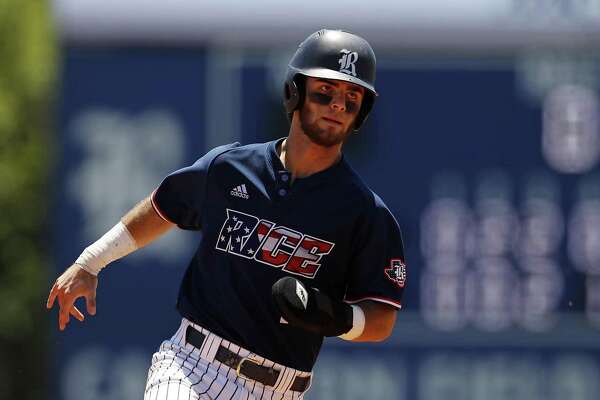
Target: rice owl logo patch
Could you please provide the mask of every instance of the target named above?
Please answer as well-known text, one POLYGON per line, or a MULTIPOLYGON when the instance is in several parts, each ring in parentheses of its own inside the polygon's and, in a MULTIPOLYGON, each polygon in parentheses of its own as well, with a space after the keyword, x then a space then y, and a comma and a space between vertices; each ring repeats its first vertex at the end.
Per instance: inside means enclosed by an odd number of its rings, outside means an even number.
POLYGON ((356 69, 355 64, 358 60, 358 52, 352 52, 346 49, 343 49, 339 52, 343 54, 342 55, 338 62, 340 65, 340 72, 352 75, 352 76, 356 76, 356 69))
POLYGON ((399 259, 392 259, 390 263, 390 268, 383 269, 387 278, 394 282, 399 288, 404 288, 406 279, 406 268, 404 263, 399 259))

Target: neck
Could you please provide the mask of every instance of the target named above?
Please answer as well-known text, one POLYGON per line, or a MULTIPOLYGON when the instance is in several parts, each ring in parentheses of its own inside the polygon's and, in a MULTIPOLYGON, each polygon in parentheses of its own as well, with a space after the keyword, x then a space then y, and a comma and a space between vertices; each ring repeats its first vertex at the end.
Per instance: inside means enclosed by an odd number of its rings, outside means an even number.
POLYGON ((280 149, 278 149, 280 158, 284 166, 292 175, 292 179, 306 177, 324 170, 330 167, 340 160, 342 144, 330 147, 321 146, 311 141, 309 137, 300 130, 295 129, 293 125, 290 130, 289 135, 282 143, 280 149))

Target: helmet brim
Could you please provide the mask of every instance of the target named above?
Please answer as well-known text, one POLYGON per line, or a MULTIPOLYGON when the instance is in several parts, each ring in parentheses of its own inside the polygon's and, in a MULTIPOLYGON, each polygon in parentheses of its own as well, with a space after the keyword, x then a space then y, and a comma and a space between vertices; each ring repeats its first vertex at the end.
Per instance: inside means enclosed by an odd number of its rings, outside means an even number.
POLYGON ((289 65, 289 69, 294 71, 296 73, 315 78, 321 78, 325 79, 338 80, 355 84, 360 86, 371 92, 375 96, 379 96, 373 86, 364 81, 353 76, 348 74, 324 68, 314 68, 300 69, 289 65))

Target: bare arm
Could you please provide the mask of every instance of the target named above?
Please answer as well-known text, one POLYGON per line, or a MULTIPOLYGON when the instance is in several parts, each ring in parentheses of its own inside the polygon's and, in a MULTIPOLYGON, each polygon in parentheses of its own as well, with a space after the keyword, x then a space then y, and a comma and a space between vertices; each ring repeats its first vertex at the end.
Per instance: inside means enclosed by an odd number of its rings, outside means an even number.
POLYGON ((167 232, 176 225, 161 218, 154 209, 149 196, 139 203, 124 216, 121 219, 127 228, 139 248, 143 247, 152 242, 167 232))
POLYGON ((358 337, 352 340, 354 342, 379 342, 388 338, 391 334, 395 324, 397 313, 397 309, 390 305, 379 302, 366 300, 358 303, 365 315, 365 325, 362 334, 358 337))
MULTIPOLYGON (((72 264, 57 278, 50 292, 46 305, 48 309, 52 308, 56 299, 58 299, 59 307, 59 329, 64 330, 69 321, 71 315, 80 321, 84 321, 84 316, 74 304, 79 297, 85 297, 87 310, 90 315, 96 315, 96 290, 98 283, 98 277, 86 271, 76 264, 72 264)), ((176 225, 162 219, 156 212, 152 206, 150 197, 147 197, 130 210, 121 220, 138 248, 144 247, 158 238, 176 225)))

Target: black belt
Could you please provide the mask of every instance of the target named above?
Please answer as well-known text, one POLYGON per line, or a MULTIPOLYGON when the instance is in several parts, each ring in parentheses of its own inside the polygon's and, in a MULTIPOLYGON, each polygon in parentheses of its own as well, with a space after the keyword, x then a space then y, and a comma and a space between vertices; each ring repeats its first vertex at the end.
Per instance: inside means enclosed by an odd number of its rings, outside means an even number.
MULTIPOLYGON (((243 357, 220 345, 215 356, 216 360, 236 370, 238 376, 251 379, 259 382, 266 386, 275 386, 280 373, 280 371, 271 367, 267 367, 260 365, 256 362, 248 358, 243 357)), ((189 325, 186 330, 186 342, 200 349, 206 337, 205 335, 189 325)), ((290 388, 293 391, 302 392, 306 390, 310 383, 310 376, 304 377, 296 376, 290 388)))

